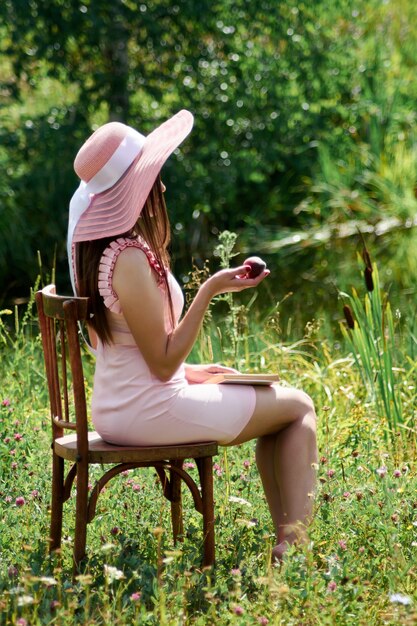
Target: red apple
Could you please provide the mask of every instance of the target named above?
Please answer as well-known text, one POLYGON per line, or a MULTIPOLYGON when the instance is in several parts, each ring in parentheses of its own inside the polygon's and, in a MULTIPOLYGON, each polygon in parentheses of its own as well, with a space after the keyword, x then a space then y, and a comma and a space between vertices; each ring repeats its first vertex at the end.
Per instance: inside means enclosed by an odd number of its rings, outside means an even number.
POLYGON ((261 274, 266 268, 266 264, 260 257, 254 256, 250 257, 244 261, 244 265, 249 267, 248 271, 246 275, 247 278, 255 278, 261 274))

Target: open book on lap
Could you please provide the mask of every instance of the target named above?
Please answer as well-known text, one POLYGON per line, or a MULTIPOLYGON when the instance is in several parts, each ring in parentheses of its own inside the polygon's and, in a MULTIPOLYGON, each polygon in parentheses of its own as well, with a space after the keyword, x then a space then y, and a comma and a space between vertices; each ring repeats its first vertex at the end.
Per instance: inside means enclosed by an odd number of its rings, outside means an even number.
POLYGON ((275 374, 235 374, 221 373, 219 374, 215 374, 205 381, 205 384, 234 384, 259 385, 267 386, 279 381, 279 376, 275 374))

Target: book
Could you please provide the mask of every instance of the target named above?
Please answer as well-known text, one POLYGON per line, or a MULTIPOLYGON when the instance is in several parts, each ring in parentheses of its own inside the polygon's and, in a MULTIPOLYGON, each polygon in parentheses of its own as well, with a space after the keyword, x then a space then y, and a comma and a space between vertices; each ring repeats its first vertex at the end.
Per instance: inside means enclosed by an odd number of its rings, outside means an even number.
POLYGON ((233 384, 258 385, 267 386, 279 381, 279 376, 275 374, 246 374, 220 373, 212 376, 204 382, 207 384, 233 384))

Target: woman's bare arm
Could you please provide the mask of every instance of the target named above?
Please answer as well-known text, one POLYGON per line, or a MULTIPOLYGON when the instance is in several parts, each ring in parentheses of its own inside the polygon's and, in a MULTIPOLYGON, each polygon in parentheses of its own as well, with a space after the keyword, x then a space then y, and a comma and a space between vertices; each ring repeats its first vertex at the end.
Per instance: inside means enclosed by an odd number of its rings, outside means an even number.
POLYGON ((231 291, 237 291, 256 286, 270 273, 266 270, 255 279, 244 278, 247 268, 243 266, 218 272, 202 284, 186 314, 172 333, 167 333, 164 322, 163 295, 156 283, 155 278, 144 253, 136 248, 128 248, 121 252, 117 260, 113 276, 113 288, 117 295, 127 323, 139 349, 153 374, 163 381, 169 380, 188 356, 196 340, 206 311, 211 299, 218 294, 231 291))

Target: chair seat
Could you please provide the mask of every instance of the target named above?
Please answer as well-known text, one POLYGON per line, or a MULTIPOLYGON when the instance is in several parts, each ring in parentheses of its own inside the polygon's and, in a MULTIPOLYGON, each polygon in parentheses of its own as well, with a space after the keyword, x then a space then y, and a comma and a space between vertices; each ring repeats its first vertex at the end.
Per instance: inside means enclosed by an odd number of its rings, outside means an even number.
MULTIPOLYGON (((205 457, 217 454, 218 448, 217 442, 204 442, 192 444, 181 444, 169 446, 151 447, 144 446, 139 447, 127 446, 119 446, 107 443, 94 431, 88 431, 88 438, 89 446, 88 463, 120 463, 164 461, 179 459, 205 457)), ((56 439, 54 442, 54 450, 56 454, 66 460, 75 462, 77 459, 77 438, 76 434, 71 434, 56 439)))

